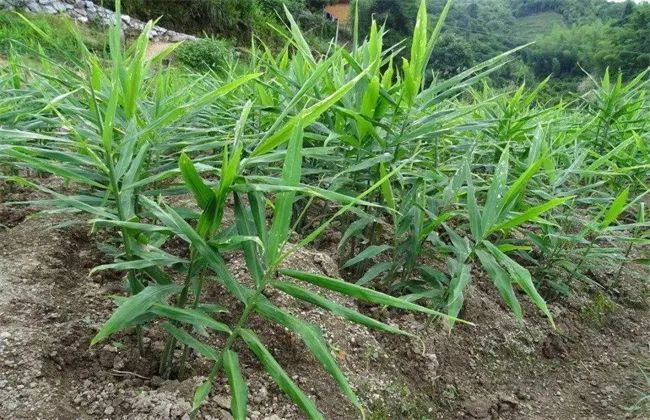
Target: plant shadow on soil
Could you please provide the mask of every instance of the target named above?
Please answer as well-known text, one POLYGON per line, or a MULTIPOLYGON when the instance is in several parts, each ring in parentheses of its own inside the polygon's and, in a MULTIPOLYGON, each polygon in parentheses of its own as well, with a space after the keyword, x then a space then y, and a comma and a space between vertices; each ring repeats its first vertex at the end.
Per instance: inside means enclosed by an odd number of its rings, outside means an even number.
MULTIPOLYGON (((477 327, 458 325, 450 335, 438 324, 416 315, 359 304, 329 293, 327 297, 418 335, 421 340, 369 331, 273 291, 268 297, 300 317, 321 327, 338 361, 361 396, 370 419, 401 418, 648 418, 648 406, 629 410, 647 390, 638 365, 650 359, 650 312, 641 292, 650 273, 640 265, 626 268, 626 280, 615 301, 583 290, 550 304, 559 329, 554 332, 532 306, 522 301, 527 317, 520 325, 501 304, 489 281, 478 276, 468 291, 462 318, 475 323, 477 327)), ((94 418, 167 419, 186 418, 194 389, 212 367, 208 360, 194 356, 186 380, 163 380, 157 376, 157 362, 166 338, 156 325, 145 332, 146 354, 139 356, 128 331, 90 348, 90 338, 115 307, 108 296, 122 292, 122 279, 110 272, 89 277, 89 271, 104 260, 85 224, 54 228, 62 217, 32 217, 33 208, 10 208, 0 202, 0 414, 0 418, 94 418)), ((258 317, 249 322, 286 370, 315 401, 328 418, 358 418, 358 412, 337 392, 337 387, 306 350, 298 338, 258 317)), ((242 370, 249 384, 250 419, 303 417, 279 390, 252 355, 241 346, 242 370)), ((291 267, 337 277, 337 265, 324 244, 321 250, 309 249, 296 254, 286 263, 291 267)), ((202 418, 230 419, 228 387, 222 378, 201 413, 202 418)), ((224 318, 235 317, 240 307, 217 283, 212 282, 205 299, 225 306, 231 311, 224 318)), ((229 268, 242 282, 248 279, 242 256, 235 253, 228 257, 229 268)), ((24 200, 25 191, 9 193, 4 202, 24 200)), ((218 346, 222 338, 214 336, 210 344, 218 346)))

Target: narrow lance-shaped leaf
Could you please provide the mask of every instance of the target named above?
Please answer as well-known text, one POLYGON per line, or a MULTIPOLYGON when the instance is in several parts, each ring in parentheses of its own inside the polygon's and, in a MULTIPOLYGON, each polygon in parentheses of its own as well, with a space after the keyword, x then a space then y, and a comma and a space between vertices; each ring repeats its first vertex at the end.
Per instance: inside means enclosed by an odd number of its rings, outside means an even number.
POLYGON ((273 135, 269 137, 262 143, 257 146, 251 154, 251 156, 257 156, 268 152, 274 149, 281 144, 286 141, 293 129, 297 124, 301 124, 303 127, 314 122, 320 116, 337 102, 355 86, 357 82, 367 76, 367 69, 360 74, 341 87, 329 96, 312 106, 302 111, 295 117, 290 120, 273 135))
POLYGON ((28 148, 22 147, 14 147, 3 150, 3 154, 10 156, 20 161, 27 163, 34 169, 53 174, 61 177, 67 180, 77 183, 85 184, 102 189, 108 188, 99 181, 88 178, 85 174, 78 171, 78 168, 72 168, 55 163, 47 159, 39 157, 28 148))
MULTIPOLYGON (((405 161, 392 171, 383 177, 362 193, 357 196, 354 200, 341 208, 331 217, 308 235, 295 246, 290 252, 290 253, 309 244, 314 240, 338 217, 352 208, 354 204, 359 202, 366 196, 370 194, 381 186, 381 184, 403 168, 409 161, 405 161)), ((285 252, 280 258, 285 258, 290 254, 285 252)))
POLYGON ((280 269, 280 273, 299 280, 358 299, 392 307, 409 310, 440 316, 447 318, 448 316, 439 312, 389 295, 340 280, 324 276, 296 271, 297 270, 280 269))
POLYGON ((235 420, 245 420, 247 415, 247 411, 248 389, 245 381, 242 375, 237 354, 231 350, 227 350, 223 352, 223 359, 224 369, 227 376, 231 394, 231 411, 232 415, 235 420))
POLYGON ((464 292, 471 279, 471 267, 467 264, 462 264, 454 261, 449 286, 449 296, 447 302, 447 309, 449 317, 448 322, 450 329, 455 324, 456 318, 462 308, 464 301, 464 292))
MULTIPOLYGON (((258 287, 262 284, 264 273, 259 255, 254 242, 247 241, 242 243, 242 246, 247 267, 258 287)), ((235 215, 235 223, 240 234, 245 235, 252 236, 255 228, 250 224, 250 213, 246 211, 246 210, 238 194, 234 193, 235 215)), ((261 241, 259 236, 254 237, 261 241)))
POLYGON ((467 208, 470 224, 470 229, 473 236, 476 241, 480 240, 483 236, 482 217, 477 203, 475 191, 472 179, 472 174, 469 168, 469 163, 466 162, 467 167, 466 172, 467 180, 466 178, 467 188, 467 208))
POLYGON ((341 240, 340 240, 338 245, 338 249, 341 249, 347 242, 350 238, 358 234, 363 231, 363 230, 368 224, 372 222, 372 218, 368 217, 364 217, 351 223, 349 227, 345 231, 342 236, 341 240))
POLYGON ((489 232, 490 233, 500 230, 507 230, 519 226, 524 223, 531 221, 535 219, 542 214, 574 198, 574 196, 570 196, 568 197, 556 198, 542 204, 529 209, 525 212, 519 215, 513 217, 493 227, 489 232))
POLYGON ((324 419, 324 416, 320 413, 311 399, 305 395, 303 391, 297 386, 258 338, 251 330, 245 329, 241 329, 240 334, 248 346, 258 358, 274 381, 277 383, 281 390, 287 394, 310 419, 324 419))
POLYGON ((169 323, 162 324, 163 329, 176 338, 180 342, 192 348, 202 355, 209 359, 216 361, 219 360, 220 353, 208 345, 198 340, 182 329, 176 327, 169 323))
MULTIPOLYGON (((423 57, 422 63, 422 67, 421 72, 423 73, 428 64, 430 60, 435 46, 438 40, 439 35, 444 25, 444 23, 451 8, 453 0, 447 0, 445 6, 441 12, 435 27, 430 36, 426 45, 426 50, 423 57)), ((425 0, 422 0, 422 3, 425 4, 425 0)))
POLYGON ((266 224, 264 196, 260 193, 255 191, 250 191, 247 195, 254 224, 257 234, 266 248, 268 241, 266 224))
POLYGON ((91 341, 91 345, 96 343, 116 332, 128 326, 133 319, 145 313, 155 303, 159 302, 173 294, 180 292, 182 285, 152 285, 145 288, 137 294, 130 297, 123 302, 116 310, 91 341))
POLYGON ((184 153, 182 153, 179 159, 179 166, 181 173, 186 185, 194 195, 200 208, 205 209, 209 201, 214 194, 211 188, 206 185, 196 169, 190 158, 184 153))
POLYGON ((216 271, 220 281, 223 281, 232 293, 242 302, 246 301, 246 289, 241 286, 233 277, 228 270, 224 260, 219 253, 214 251, 206 241, 179 215, 174 210, 167 206, 165 210, 161 209, 156 203, 145 197, 141 197, 142 204, 155 214, 158 218, 171 228, 181 237, 193 246, 205 259, 212 269, 216 271))
POLYGON ((159 253, 161 254, 145 259, 139 259, 127 261, 122 261, 98 266, 92 269, 90 273, 91 275, 101 271, 111 270, 118 271, 136 270, 154 266, 162 267, 187 262, 184 259, 173 256, 174 255, 159 253))
MULTIPOLYGON (((288 238, 292 214, 293 214, 293 204, 295 196, 295 192, 282 192, 277 194, 275 205, 275 211, 271 231, 268 239, 267 260, 267 264, 274 262, 280 251, 281 247, 288 238)), ((290 186, 297 186, 300 181, 302 162, 302 157, 301 153, 303 138, 303 128, 299 123, 294 129, 289 142, 283 167, 282 176, 283 184, 290 186)))
POLYGON ((248 101, 245 105, 235 127, 235 139, 233 144, 231 153, 228 155, 228 148, 224 149, 224 154, 223 165, 221 173, 221 177, 218 188, 217 193, 220 198, 226 194, 235 180, 239 173, 240 167, 241 157, 244 145, 244 129, 253 105, 252 101, 248 101))
POLYGON ((291 111, 295 105, 301 102, 307 94, 310 91, 322 81, 323 76, 326 72, 333 64, 338 59, 339 53, 337 52, 328 59, 317 64, 317 66, 311 71, 307 80, 303 83, 298 92, 297 91, 291 100, 283 110, 271 127, 267 130, 261 141, 263 143, 267 138, 276 133, 282 122, 291 111))
POLYGON ((493 255, 499 264, 507 270, 513 280, 517 283, 536 306, 546 315, 553 327, 555 326, 552 316, 545 301, 536 289, 529 271, 513 260, 494 245, 488 241, 483 241, 483 243, 488 252, 493 255))
POLYGON ((493 178, 489 189, 484 207, 482 222, 483 229, 489 230, 491 226, 495 223, 498 215, 498 206, 500 201, 504 195, 508 176, 509 156, 509 150, 507 146, 502 153, 499 162, 495 168, 493 178))
POLYGON ((363 251, 354 257, 349 260, 344 264, 343 268, 346 268, 370 259, 382 253, 387 250, 393 248, 389 245, 371 245, 363 251))
POLYGON ((342 317, 351 321, 367 327, 395 334, 411 335, 411 334, 362 314, 354 310, 334 302, 318 294, 292 284, 287 282, 273 282, 271 286, 293 297, 320 307, 329 311, 334 314, 342 317))
POLYGON ((283 3, 284 12, 289 22, 289 28, 292 35, 293 43, 300 52, 304 58, 306 58, 311 64, 315 63, 314 57, 311 52, 311 48, 303 36, 300 28, 287 8, 283 3))
POLYGON ((247 243, 257 244, 260 248, 261 252, 264 252, 265 247, 264 247, 262 242, 258 236, 248 235, 233 235, 227 237, 223 239, 212 240, 207 243, 214 246, 218 249, 226 251, 230 251, 235 250, 241 248, 239 247, 245 248, 247 243))
POLYGON ((226 325, 215 320, 202 311, 194 309, 180 308, 164 304, 155 303, 149 311, 159 316, 193 325, 199 328, 206 327, 213 329, 213 330, 230 334, 231 332, 230 328, 226 325))
POLYGON ((498 212, 499 218, 504 215, 505 212, 509 210, 518 197, 522 195, 528 182, 539 170, 546 158, 542 157, 529 166, 518 178, 503 196, 499 203, 499 207, 498 212))
POLYGON ((518 321, 523 319, 523 312, 513 289, 509 275, 500 267, 492 255, 482 250, 475 250, 476 254, 479 258, 481 264, 488 274, 497 288, 500 294, 513 312, 518 321))
POLYGON ((212 381, 207 380, 201 384, 195 391, 192 404, 192 412, 193 414, 197 412, 203 404, 205 400, 209 395, 212 388, 212 381))
POLYGON ((390 178, 386 177, 387 171, 383 162, 379 164, 379 170, 380 178, 385 179, 381 185, 381 189, 382 195, 386 204, 387 204, 390 209, 395 210, 396 208, 395 200, 393 190, 390 182, 390 178))
POLYGON ((209 238, 219 227, 220 220, 218 219, 219 205, 219 201, 217 195, 211 192, 211 194, 200 216, 196 226, 196 232, 203 238, 209 238))
POLYGON ((366 273, 358 280, 356 281, 356 285, 363 286, 376 278, 383 273, 387 271, 392 267, 393 263, 392 261, 384 261, 386 262, 381 262, 374 265, 366 271, 366 273))
POLYGON ((315 326, 305 322, 293 316, 287 312, 273 305, 265 300, 263 300, 257 303, 256 311, 265 317, 285 327, 299 335, 314 357, 318 361, 328 374, 330 374, 337 384, 342 392, 355 406, 360 407, 359 400, 341 369, 340 369, 321 333, 315 326))
POLYGON ((246 83, 257 78, 263 74, 261 73, 254 73, 242 76, 204 95, 193 102, 186 105, 186 108, 191 109, 197 109, 204 106, 225 95, 231 92, 246 83))
POLYGON ((614 222, 625 209, 629 194, 629 187, 627 187, 617 196, 608 209, 604 216, 602 222, 598 225, 601 230, 606 228, 614 222))
POLYGON ((110 161, 113 159, 112 152, 113 152, 114 134, 114 122, 117 109, 120 91, 118 87, 118 83, 115 79, 111 88, 107 109, 103 119, 103 124, 101 128, 101 135, 102 141, 106 155, 106 159, 110 161))

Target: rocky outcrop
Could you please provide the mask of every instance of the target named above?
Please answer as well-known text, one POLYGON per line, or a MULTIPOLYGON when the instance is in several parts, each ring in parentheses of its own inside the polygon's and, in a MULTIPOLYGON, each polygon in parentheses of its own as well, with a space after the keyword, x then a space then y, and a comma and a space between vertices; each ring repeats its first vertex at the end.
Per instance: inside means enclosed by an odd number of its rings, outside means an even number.
MULTIPOLYGON (((87 0, 0 0, 0 9, 17 10, 21 10, 36 13, 59 14, 65 14, 77 21, 83 23, 87 23, 91 22, 103 26, 107 26, 114 22, 115 16, 114 12, 87 0)), ((154 26, 149 35, 150 39, 158 41, 173 42, 196 39, 194 36, 177 32, 163 28, 159 26, 154 26)), ((132 18, 126 15, 121 15, 124 31, 127 35, 136 35, 140 33, 144 27, 145 23, 137 19, 132 18)))

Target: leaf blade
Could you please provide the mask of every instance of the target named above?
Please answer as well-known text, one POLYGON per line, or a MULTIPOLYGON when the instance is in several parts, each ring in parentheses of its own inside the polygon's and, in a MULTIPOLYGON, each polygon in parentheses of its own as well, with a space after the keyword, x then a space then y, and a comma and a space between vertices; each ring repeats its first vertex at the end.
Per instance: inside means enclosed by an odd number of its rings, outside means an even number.
POLYGON ((103 325, 99 332, 95 335, 91 341, 91 346, 112 334, 129 325, 131 320, 143 314, 155 303, 163 299, 181 291, 182 285, 149 285, 137 294, 126 299, 103 325))
POLYGON ((277 383, 281 390, 287 394, 309 418, 314 419, 324 420, 324 416, 320 413, 312 400, 297 386, 255 334, 251 330, 243 329, 239 332, 241 336, 251 350, 258 358, 274 381, 277 383))
POLYGON ((248 388, 242 375, 238 357, 234 351, 230 350, 226 350, 223 354, 223 359, 224 369, 228 378, 228 382, 230 387, 231 397, 231 412, 235 420, 245 420, 247 415, 248 388))

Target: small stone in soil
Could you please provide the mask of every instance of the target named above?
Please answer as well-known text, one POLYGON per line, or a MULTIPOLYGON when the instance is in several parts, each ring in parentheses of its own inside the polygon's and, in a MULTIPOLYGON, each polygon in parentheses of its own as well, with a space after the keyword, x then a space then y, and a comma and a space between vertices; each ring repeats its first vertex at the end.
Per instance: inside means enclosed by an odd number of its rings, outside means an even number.
POLYGON ((255 403, 260 403, 262 402, 268 398, 268 392, 266 388, 267 387, 262 386, 259 390, 251 395, 251 400, 255 403))
POLYGON ((219 395, 214 397, 214 400, 219 407, 226 409, 230 409, 230 401, 228 397, 219 395))
POLYGON ((463 408, 466 413, 470 416, 476 418, 484 418, 490 416, 490 410, 492 405, 490 401, 486 399, 480 399, 475 401, 468 401, 464 403, 463 408))
POLYGON ((163 379, 159 376, 153 376, 151 379, 150 383, 152 387, 159 387, 162 385, 163 381, 163 379))

